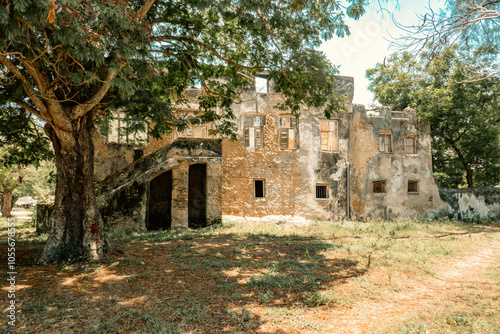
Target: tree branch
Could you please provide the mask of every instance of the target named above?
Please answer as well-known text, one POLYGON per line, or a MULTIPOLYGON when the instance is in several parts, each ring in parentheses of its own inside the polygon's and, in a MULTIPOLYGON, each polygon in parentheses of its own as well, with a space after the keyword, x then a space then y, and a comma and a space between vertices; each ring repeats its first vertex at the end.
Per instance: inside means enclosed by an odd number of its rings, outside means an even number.
POLYGON ((104 97, 108 91, 110 87, 110 83, 116 76, 118 72, 116 69, 110 69, 100 88, 98 90, 88 101, 73 108, 72 112, 73 120, 81 117, 94 108, 104 97))
POLYGON ((264 69, 264 66, 248 66, 235 62, 228 58, 223 57, 215 48, 209 45, 192 38, 187 37, 173 36, 158 36, 152 39, 153 41, 173 40, 183 42, 193 43, 206 49, 213 53, 216 57, 223 61, 227 62, 227 63, 241 68, 250 69, 264 69))
POLYGON ((48 122, 52 122, 52 117, 48 111, 44 103, 34 92, 30 83, 23 74, 18 67, 14 64, 6 57, 2 54, 0 54, 0 62, 7 67, 7 68, 15 77, 23 82, 23 87, 26 93, 36 106, 40 112, 38 116, 42 119, 48 122))
POLYGON ((154 4, 155 0, 146 0, 146 1, 142 7, 141 7, 137 13, 136 20, 137 24, 138 23, 142 20, 149 10, 153 4, 154 4))

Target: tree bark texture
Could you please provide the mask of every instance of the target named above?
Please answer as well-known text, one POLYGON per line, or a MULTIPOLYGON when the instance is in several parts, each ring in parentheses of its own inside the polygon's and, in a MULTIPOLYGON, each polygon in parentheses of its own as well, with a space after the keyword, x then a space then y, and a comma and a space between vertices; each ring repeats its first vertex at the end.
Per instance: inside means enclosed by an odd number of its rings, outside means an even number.
POLYGON ((3 217, 9 217, 11 216, 12 208, 12 191, 13 190, 8 187, 4 186, 3 191, 2 198, 3 196, 2 213, 3 217))
POLYGON ((102 221, 97 207, 94 184, 94 150, 91 133, 94 127, 92 119, 92 113, 88 113, 72 123, 72 133, 55 128, 47 124, 45 129, 51 139, 55 153, 57 174, 54 212, 51 219, 51 230, 44 251, 40 260, 41 264, 53 263, 59 261, 66 251, 80 250, 89 255, 91 259, 98 260, 102 258, 106 242, 102 228, 102 221))

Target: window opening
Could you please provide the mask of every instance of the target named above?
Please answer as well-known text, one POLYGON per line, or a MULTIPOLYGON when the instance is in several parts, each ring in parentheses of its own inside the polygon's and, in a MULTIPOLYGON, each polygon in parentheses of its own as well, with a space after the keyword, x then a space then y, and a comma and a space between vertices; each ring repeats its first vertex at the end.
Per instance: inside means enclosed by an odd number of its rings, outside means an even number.
POLYGON ((373 193, 386 193, 386 181, 374 181, 373 184, 373 193))
POLYGON ((418 181, 414 180, 409 180, 408 183, 408 193, 418 193, 418 181))
POLYGON ((258 198, 264 198, 264 180, 256 180, 254 181, 255 197, 258 198))
POLYGON ((256 92, 261 93, 268 93, 268 79, 263 77, 255 77, 255 82, 256 92))
POLYGON ((415 136, 406 136, 405 139, 405 153, 408 154, 416 154, 416 143, 417 137, 415 136))
POLYGON ((324 199, 328 198, 328 189, 327 185, 316 185, 316 198, 319 199, 324 199))
POLYGON ((391 153, 392 151, 392 138, 391 134, 379 134, 379 152, 387 153, 391 153))
POLYGON ((297 143, 297 119, 293 116, 280 116, 280 139, 279 137, 280 144, 281 149, 297 149, 296 141, 297 143))
POLYGON ((330 151, 338 151, 338 120, 332 120, 330 121, 321 121, 321 150, 330 151))
POLYGON ((265 124, 265 115, 244 115, 244 143, 245 147, 254 148, 263 148, 263 127, 265 124))

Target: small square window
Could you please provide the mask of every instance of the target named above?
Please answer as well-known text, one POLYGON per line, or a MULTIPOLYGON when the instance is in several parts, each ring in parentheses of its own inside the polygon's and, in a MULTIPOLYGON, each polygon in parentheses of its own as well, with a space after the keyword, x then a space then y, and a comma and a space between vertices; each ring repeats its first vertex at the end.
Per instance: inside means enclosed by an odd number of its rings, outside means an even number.
POLYGON ((319 199, 327 199, 328 197, 328 189, 327 185, 316 185, 316 198, 319 199))
POLYGON ((373 193, 386 193, 386 181, 374 181, 373 184, 373 193))
POLYGON ((418 181, 414 180, 409 180, 408 183, 408 193, 418 193, 418 181))
POLYGON ((258 198, 264 198, 264 180, 255 180, 254 183, 255 197, 258 198))

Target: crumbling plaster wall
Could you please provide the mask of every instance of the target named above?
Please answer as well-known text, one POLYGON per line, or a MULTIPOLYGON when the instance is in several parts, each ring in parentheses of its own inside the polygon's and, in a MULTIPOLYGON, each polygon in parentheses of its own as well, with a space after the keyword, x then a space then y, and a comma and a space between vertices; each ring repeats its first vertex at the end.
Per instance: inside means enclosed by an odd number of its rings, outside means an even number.
POLYGON ((440 199, 437 186, 432 173, 430 129, 429 124, 424 122, 417 122, 414 110, 408 109, 403 112, 393 112, 388 108, 383 108, 379 116, 368 116, 363 105, 354 105, 351 122, 350 141, 351 145, 349 157, 352 164, 351 175, 351 193, 352 217, 358 219, 376 217, 386 218, 419 216, 428 211, 438 211, 446 206, 440 199), (379 152, 379 136, 381 132, 390 133, 392 138, 392 153, 379 152), (405 154, 404 139, 406 135, 417 135, 416 154, 405 154), (386 193, 373 193, 373 181, 386 181, 386 193), (418 181, 418 192, 408 193, 408 180, 418 181))
POLYGON ((339 152, 324 152, 320 150, 321 145, 320 120, 325 118, 321 109, 302 110, 298 123, 299 140, 296 144, 297 149, 282 149, 279 143, 279 116, 290 115, 274 107, 283 100, 280 95, 269 93, 257 93, 249 88, 243 95, 243 103, 235 105, 233 109, 237 124, 239 141, 235 142, 227 140, 223 141, 223 213, 229 215, 259 217, 271 215, 298 215, 306 218, 331 219, 344 217, 346 204, 345 173, 348 139, 348 117, 345 113, 334 118, 339 120, 339 152), (247 113, 266 116, 265 124, 263 128, 263 148, 244 147, 244 117, 247 113), (328 185, 328 199, 316 199, 315 188, 318 183, 328 185), (264 198, 255 198, 254 180, 265 180, 264 198))
POLYGON ((436 215, 429 215, 429 218, 439 218, 445 215, 451 218, 467 221, 470 220, 487 219, 493 221, 500 221, 500 188, 491 188, 481 187, 479 188, 470 188, 458 189, 440 188, 439 191, 441 197, 449 206, 449 210, 436 215))

